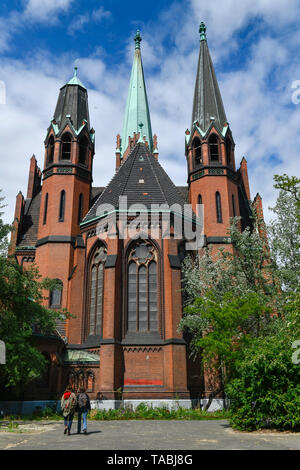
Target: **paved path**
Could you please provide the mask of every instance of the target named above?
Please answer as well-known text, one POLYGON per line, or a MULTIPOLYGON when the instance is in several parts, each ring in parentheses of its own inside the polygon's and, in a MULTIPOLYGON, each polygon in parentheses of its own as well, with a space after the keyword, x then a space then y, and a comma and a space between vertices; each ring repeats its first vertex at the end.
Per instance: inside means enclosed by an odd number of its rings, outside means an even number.
MULTIPOLYGON (((7 450, 112 450, 116 451, 123 450, 213 450, 300 450, 300 433, 273 433, 269 432, 241 433, 232 430, 226 420, 206 421, 148 421, 89 421, 88 426, 88 435, 76 435, 76 422, 74 422, 70 437, 63 434, 63 422, 31 422, 31 429, 24 429, 20 432, 4 432, 0 430, 0 450, 7 450)), ((19 431, 23 426, 19 426, 19 431)))

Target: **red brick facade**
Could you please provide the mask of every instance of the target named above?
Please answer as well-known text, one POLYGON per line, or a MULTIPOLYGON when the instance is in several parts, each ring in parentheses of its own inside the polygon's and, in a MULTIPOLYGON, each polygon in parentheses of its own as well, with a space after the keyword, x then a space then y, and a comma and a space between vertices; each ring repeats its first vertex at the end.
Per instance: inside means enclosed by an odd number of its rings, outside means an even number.
MULTIPOLYGON (((110 215, 85 218, 89 214, 98 198, 114 192, 115 185, 104 188, 92 188, 93 167, 94 149, 94 131, 89 129, 88 116, 76 125, 74 116, 61 115, 65 105, 65 93, 86 94, 86 90, 74 75, 73 82, 62 87, 54 119, 49 127, 45 142, 45 156, 43 172, 38 169, 35 158, 31 159, 26 202, 21 193, 17 196, 11 252, 24 267, 35 261, 42 276, 60 280, 62 287, 59 306, 52 305, 49 293, 45 305, 55 308, 66 308, 73 316, 63 324, 59 325, 56 336, 49 338, 36 338, 38 347, 47 355, 51 364, 47 380, 27 392, 27 398, 59 396, 68 383, 85 385, 93 399, 101 392, 106 398, 115 399, 120 397, 136 399, 205 397, 208 391, 200 360, 195 362, 190 358, 188 343, 178 328, 183 311, 181 286, 180 249, 183 241, 173 236, 164 240, 161 225, 155 240, 143 229, 153 261, 136 261, 136 289, 143 289, 141 271, 147 273, 146 302, 147 320, 141 315, 142 307, 138 307, 136 331, 132 330, 131 300, 129 285, 133 275, 129 273, 130 258, 136 242, 129 237, 121 239, 119 235, 119 221, 113 239, 104 231, 100 238, 97 234, 97 224, 109 222, 110 215), (83 135, 88 143, 82 160, 83 135), (139 330, 139 323, 148 322, 144 329, 139 330), (70 144, 64 144, 66 135, 71 137, 70 144), (152 305, 150 287, 154 292, 152 305), (150 267, 153 263, 151 283, 150 267)), ((231 249, 228 231, 230 217, 246 214, 250 196, 246 160, 242 159, 241 168, 236 172, 233 141, 228 123, 212 124, 205 134, 200 131, 199 123, 195 122, 190 130, 185 133, 188 187, 175 190, 174 184, 164 179, 181 202, 180 190, 185 193, 185 202, 190 203, 195 214, 200 201, 204 206, 204 232, 206 243, 231 249), (195 142, 201 142, 201 155, 197 153, 195 142), (211 136, 215 139, 213 148, 211 136)), ((117 136, 116 166, 118 175, 126 172, 128 167, 140 161, 140 175, 151 169, 166 179, 158 162, 157 137, 153 138, 154 146, 151 152, 147 143, 139 145, 139 132, 128 138, 128 147, 121 158, 121 138, 117 136), (143 148, 143 154, 132 155, 137 147, 143 148)), ((151 189, 140 193, 140 198, 152 197, 151 189)), ((164 195, 165 189, 160 182, 160 190, 164 195)), ((137 184, 136 189, 137 198, 140 190, 137 184)))

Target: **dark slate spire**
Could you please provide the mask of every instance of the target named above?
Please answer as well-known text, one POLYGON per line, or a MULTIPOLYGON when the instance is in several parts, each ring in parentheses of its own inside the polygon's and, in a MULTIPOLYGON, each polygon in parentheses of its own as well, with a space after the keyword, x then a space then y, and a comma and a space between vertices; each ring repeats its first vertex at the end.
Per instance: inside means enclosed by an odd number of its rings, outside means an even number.
POLYGON ((74 75, 70 81, 60 89, 59 95, 54 115, 54 119, 59 130, 63 129, 67 121, 71 120, 71 122, 76 132, 82 127, 84 121, 86 121, 89 130, 90 117, 89 119, 88 97, 87 90, 77 76, 77 66, 74 70, 74 75))
POLYGON ((212 122, 212 118, 219 128, 222 130, 227 120, 221 96, 213 65, 209 51, 206 38, 206 28, 204 23, 202 22, 199 29, 200 37, 200 50, 194 96, 192 119, 192 126, 195 121, 199 122, 201 130, 205 132, 212 122))

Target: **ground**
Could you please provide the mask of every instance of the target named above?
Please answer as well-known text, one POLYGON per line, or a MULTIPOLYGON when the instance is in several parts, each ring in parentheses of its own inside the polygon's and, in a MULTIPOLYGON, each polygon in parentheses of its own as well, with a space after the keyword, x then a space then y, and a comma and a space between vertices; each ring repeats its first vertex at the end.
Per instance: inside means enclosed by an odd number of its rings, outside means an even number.
POLYGON ((294 450, 300 450, 300 433, 258 432, 249 433, 233 431, 226 420, 206 421, 133 421, 88 421, 88 435, 77 435, 76 421, 74 421, 70 437, 63 434, 63 422, 46 421, 36 422, 25 422, 16 428, 11 427, 9 431, 4 429, 3 422, 0 428, 0 450, 110 450, 114 451, 163 450, 294 450))

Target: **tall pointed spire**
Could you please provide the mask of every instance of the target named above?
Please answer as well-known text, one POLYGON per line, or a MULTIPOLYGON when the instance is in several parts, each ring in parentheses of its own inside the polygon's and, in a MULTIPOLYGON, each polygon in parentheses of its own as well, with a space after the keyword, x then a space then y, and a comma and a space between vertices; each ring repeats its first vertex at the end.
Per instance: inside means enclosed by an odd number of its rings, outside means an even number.
POLYGON ((221 95, 215 73, 214 68, 208 48, 206 36, 206 28, 204 23, 202 22, 199 29, 200 37, 200 50, 194 96, 192 119, 192 126, 195 121, 199 122, 201 130, 205 132, 212 121, 222 130, 227 120, 223 104, 221 95))
POLYGON ((134 38, 135 44, 135 51, 133 64, 132 68, 129 88, 125 113, 124 121, 121 144, 121 157, 128 147, 128 138, 134 136, 134 133, 139 134, 142 129, 143 134, 140 138, 145 136, 147 142, 148 142, 151 152, 153 148, 153 140, 150 116, 143 69, 140 44, 142 40, 140 33, 138 30, 134 38))

